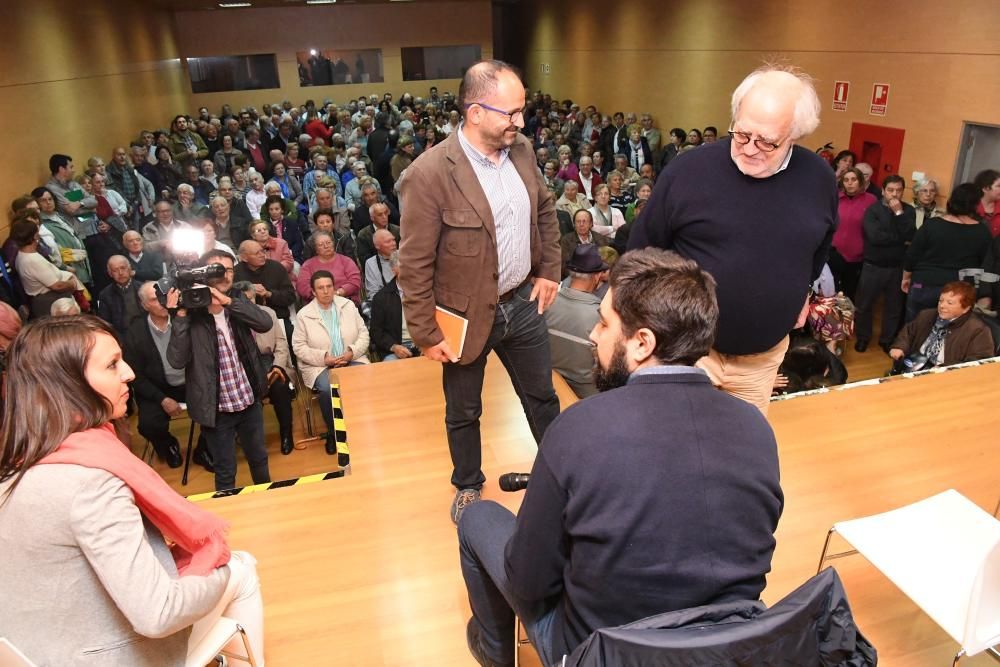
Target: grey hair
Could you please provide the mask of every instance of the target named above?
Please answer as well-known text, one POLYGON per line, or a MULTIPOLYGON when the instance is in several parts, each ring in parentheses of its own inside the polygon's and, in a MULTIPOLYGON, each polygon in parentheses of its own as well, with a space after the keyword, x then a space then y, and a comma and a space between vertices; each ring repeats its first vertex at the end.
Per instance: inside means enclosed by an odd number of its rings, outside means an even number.
POLYGON ((920 189, 928 186, 932 186, 936 192, 940 192, 940 188, 936 180, 932 178, 925 178, 914 181, 912 188, 915 195, 920 189))
POLYGON ((141 300, 145 300, 147 297, 143 295, 145 294, 150 290, 155 290, 156 281, 146 281, 141 284, 138 289, 137 292, 141 300))
POLYGON ((255 290, 253 283, 247 280, 241 280, 233 283, 232 289, 236 290, 241 293, 255 290))
POLYGON ((265 186, 265 194, 273 190, 274 191, 281 192, 281 188, 279 184, 273 181, 269 181, 265 186))
POLYGON ((396 249, 390 256, 388 261, 392 269, 397 269, 400 264, 399 253, 396 249))
POLYGON ((384 207, 388 212, 388 207, 385 203, 381 202, 377 202, 369 206, 369 215, 373 217, 377 208, 384 207))
POLYGON ((190 184, 182 183, 177 186, 177 192, 185 191, 190 193, 190 194, 194 195, 194 188, 190 184))
POLYGON ((62 316, 77 315, 81 313, 80 307, 74 299, 70 297, 63 297, 54 301, 50 307, 50 316, 62 316))
POLYGON ((799 86, 799 93, 795 104, 791 129, 791 139, 796 140, 815 131, 819 125, 822 106, 815 89, 813 78, 797 67, 785 64, 765 64, 747 76, 734 91, 731 101, 732 121, 736 120, 742 103, 747 94, 767 75, 774 73, 796 79, 799 86))

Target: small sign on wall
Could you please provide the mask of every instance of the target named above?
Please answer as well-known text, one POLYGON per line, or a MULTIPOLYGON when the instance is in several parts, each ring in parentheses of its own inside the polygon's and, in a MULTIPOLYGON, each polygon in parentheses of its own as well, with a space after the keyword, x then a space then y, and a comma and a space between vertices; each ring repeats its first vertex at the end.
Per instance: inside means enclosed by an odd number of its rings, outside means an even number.
POLYGON ((890 85, 886 83, 873 83, 872 97, 870 109, 870 115, 885 116, 886 114, 890 85))
POLYGON ((836 81, 833 99, 833 110, 842 111, 846 111, 847 107, 850 83, 846 81, 836 81))
POLYGON ((542 63, 541 65, 540 63, 540 70, 541 74, 545 75, 549 75, 551 72, 551 68, 550 64, 546 63, 542 63))

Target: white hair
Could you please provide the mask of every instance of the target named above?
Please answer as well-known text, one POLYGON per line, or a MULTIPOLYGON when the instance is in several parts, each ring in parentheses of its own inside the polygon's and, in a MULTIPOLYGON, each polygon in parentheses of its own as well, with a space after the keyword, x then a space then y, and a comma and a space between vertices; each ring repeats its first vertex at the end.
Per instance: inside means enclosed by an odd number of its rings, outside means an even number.
POLYGON ((735 123, 741 105, 746 95, 768 75, 773 74, 794 78, 799 86, 799 91, 795 104, 791 129, 791 139, 796 140, 815 131, 820 121, 821 104, 815 89, 812 77, 794 66, 777 64, 766 64, 748 75, 734 91, 731 101, 732 119, 735 123))
POLYGON ((190 194, 194 195, 195 192, 193 187, 189 184, 185 183, 181 183, 177 187, 178 192, 184 191, 190 194))
POLYGON ((56 317, 61 316, 77 315, 81 313, 80 307, 74 299, 70 297, 63 297, 54 301, 50 307, 50 316, 56 317))

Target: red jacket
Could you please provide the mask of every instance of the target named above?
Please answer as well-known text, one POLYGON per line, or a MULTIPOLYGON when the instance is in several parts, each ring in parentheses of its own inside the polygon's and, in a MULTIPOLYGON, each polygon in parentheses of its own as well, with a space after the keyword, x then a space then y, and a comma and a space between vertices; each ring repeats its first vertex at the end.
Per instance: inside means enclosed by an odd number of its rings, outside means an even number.
POLYGON ((327 127, 323 121, 318 118, 316 118, 306 123, 303 129, 305 133, 309 135, 314 140, 317 138, 321 138, 328 144, 333 133, 332 129, 327 127))

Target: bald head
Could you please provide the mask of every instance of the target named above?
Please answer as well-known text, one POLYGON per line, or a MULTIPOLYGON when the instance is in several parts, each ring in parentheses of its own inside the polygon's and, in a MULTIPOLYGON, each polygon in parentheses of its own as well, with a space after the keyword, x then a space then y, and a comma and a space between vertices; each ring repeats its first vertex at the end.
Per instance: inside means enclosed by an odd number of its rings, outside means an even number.
POLYGON ((373 244, 377 252, 384 258, 388 258, 396 249, 396 243, 394 235, 386 229, 377 229, 373 235, 373 244))
POLYGON ((739 119, 742 112, 780 117, 792 141, 814 132, 819 123, 821 105, 810 77, 802 71, 790 66, 765 66, 748 75, 733 93, 731 104, 733 121, 739 119))

